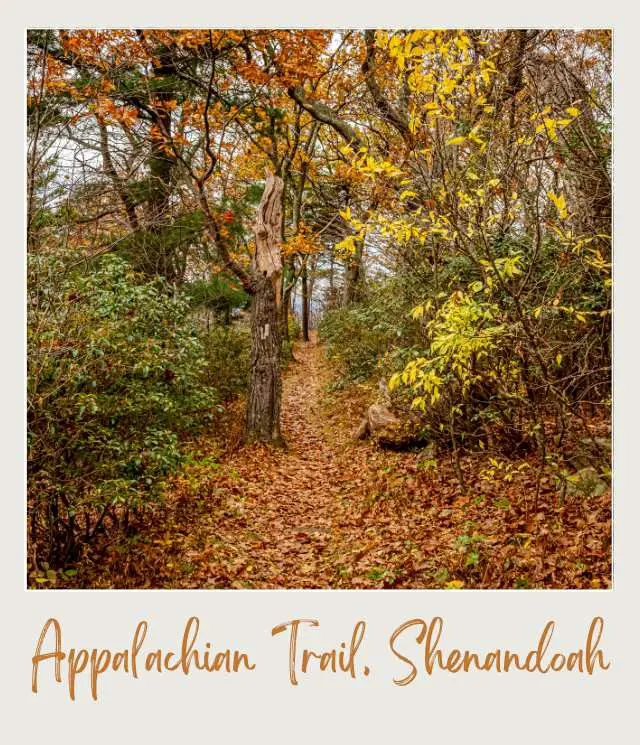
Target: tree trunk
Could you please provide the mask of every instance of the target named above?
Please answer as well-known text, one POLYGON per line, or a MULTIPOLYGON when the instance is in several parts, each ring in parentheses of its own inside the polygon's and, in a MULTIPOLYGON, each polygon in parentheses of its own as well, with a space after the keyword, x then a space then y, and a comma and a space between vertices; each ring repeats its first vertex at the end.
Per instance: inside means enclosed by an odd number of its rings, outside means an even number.
POLYGON ((295 268, 293 264, 293 257, 289 257, 286 262, 286 271, 284 275, 282 296, 281 317, 281 339, 288 343, 290 342, 289 323, 289 318, 291 311, 291 296, 294 282, 291 281, 291 277, 295 277, 295 268))
POLYGON ((281 335, 282 339, 288 343, 292 342, 291 341, 289 327, 289 319, 291 311, 291 297, 293 286, 289 285, 285 290, 281 314, 282 322, 282 328, 281 335))
POLYGON ((281 392, 282 388, 280 363, 281 351, 280 325, 281 317, 280 312, 282 273, 281 232, 283 180, 268 172, 264 193, 259 206, 255 225, 256 247, 252 270, 252 340, 251 363, 245 437, 248 442, 262 442, 279 445, 283 444, 280 429, 281 392))
POLYGON ((258 278, 258 285, 252 299, 252 312, 251 317, 252 341, 250 379, 246 426, 246 438, 248 442, 256 441, 282 445, 280 427, 281 389, 280 352, 281 348, 278 311, 274 286, 269 277, 258 278))
POLYGON ((302 292, 302 324, 303 340, 308 343, 309 340, 309 295, 308 272, 307 265, 308 257, 304 256, 302 260, 301 286, 302 292))
POLYGON ((359 299, 359 286, 361 279, 361 270, 364 241, 358 240, 356 243, 356 250, 353 256, 349 257, 345 269, 343 295, 343 306, 347 306, 359 299))

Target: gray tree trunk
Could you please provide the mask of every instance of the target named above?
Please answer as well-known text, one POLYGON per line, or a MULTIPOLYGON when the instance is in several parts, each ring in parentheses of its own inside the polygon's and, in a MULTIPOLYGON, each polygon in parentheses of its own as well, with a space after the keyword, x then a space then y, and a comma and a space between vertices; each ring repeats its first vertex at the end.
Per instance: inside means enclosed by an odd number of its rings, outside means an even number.
POLYGON ((347 306, 359 299, 360 283, 362 278, 361 275, 364 241, 358 240, 356 243, 356 250, 354 254, 347 259, 347 263, 345 267, 343 295, 343 306, 347 306))
POLYGON ((281 393, 282 389, 280 363, 281 346, 278 309, 274 287, 269 277, 258 278, 258 285, 252 299, 251 326, 252 339, 250 381, 246 425, 246 441, 282 444, 280 428, 281 393))
POLYGON ((308 257, 303 255, 302 262, 301 287, 302 291, 302 326, 303 340, 308 343, 309 340, 309 311, 310 299, 308 275, 308 257))
POLYGON ((265 190, 259 206, 255 225, 256 248, 252 269, 252 280, 253 286, 251 320, 252 348, 245 437, 248 442, 262 442, 281 445, 280 418, 282 385, 280 362, 281 355, 280 312, 282 272, 281 235, 283 181, 279 178, 268 172, 265 190))

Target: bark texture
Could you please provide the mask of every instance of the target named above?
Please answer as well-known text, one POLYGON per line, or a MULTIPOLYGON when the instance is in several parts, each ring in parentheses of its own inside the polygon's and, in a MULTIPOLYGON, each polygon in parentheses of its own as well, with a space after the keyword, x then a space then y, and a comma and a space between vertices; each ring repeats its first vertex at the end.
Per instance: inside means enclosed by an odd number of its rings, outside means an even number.
POLYGON ((283 180, 268 172, 266 184, 254 226, 256 241, 256 248, 251 275, 252 289, 252 312, 251 317, 252 339, 251 363, 246 426, 246 438, 248 442, 255 441, 282 445, 280 426, 281 394, 282 390, 280 360, 281 355, 280 318, 279 306, 282 280, 281 233, 283 180))
POLYGON ((307 95, 302 87, 298 86, 293 86, 288 89, 288 95, 306 111, 312 115, 318 121, 327 124, 337 131, 346 142, 357 148, 364 146, 364 142, 355 129, 337 115, 334 110, 322 102, 307 95))
POLYGON ((304 256, 302 260, 301 286, 302 294, 302 329, 303 339, 305 342, 309 342, 309 315, 310 297, 308 275, 308 257, 304 256))
POLYGON ((250 382, 247 410, 246 431, 246 439, 250 442, 263 442, 275 444, 282 444, 280 428, 281 393, 282 389, 280 363, 281 342, 280 337, 278 308, 273 284, 269 278, 263 277, 257 280, 257 287, 252 299, 252 340, 250 382))

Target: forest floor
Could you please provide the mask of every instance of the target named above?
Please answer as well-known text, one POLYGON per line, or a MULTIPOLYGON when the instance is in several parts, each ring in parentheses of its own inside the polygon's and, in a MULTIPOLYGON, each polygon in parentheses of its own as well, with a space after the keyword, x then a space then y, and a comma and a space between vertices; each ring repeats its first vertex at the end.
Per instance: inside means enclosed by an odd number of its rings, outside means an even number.
POLYGON ((544 478, 536 510, 533 504, 535 473, 533 458, 508 482, 492 483, 482 477, 480 459, 469 456, 462 460, 469 488, 462 496, 448 453, 435 459, 418 450, 399 452, 380 449, 374 442, 353 440, 353 431, 374 394, 369 386, 353 386, 340 390, 331 385, 336 375, 316 339, 307 344, 298 343, 284 379, 282 425, 287 447, 281 450, 241 443, 242 402, 237 402, 227 413, 225 445, 207 437, 200 441, 189 464, 171 482, 167 497, 135 536, 86 557, 73 584, 88 587, 225 588, 602 588, 610 587, 611 495, 559 499, 555 486, 544 478))

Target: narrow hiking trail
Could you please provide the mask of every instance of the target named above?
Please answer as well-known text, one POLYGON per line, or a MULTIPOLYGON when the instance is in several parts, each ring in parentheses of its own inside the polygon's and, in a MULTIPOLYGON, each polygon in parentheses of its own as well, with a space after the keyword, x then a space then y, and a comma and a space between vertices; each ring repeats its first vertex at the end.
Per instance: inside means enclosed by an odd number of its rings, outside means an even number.
POLYGON ((217 490, 225 492, 209 528, 206 523, 190 537, 192 543, 205 544, 202 550, 187 551, 184 558, 194 567, 188 581, 189 585, 267 588, 324 588, 340 586, 349 579, 350 568, 367 549, 361 515, 350 510, 354 497, 373 481, 375 464, 354 456, 354 449, 369 450, 352 442, 350 426, 338 427, 326 411, 328 384, 331 378, 322 347, 313 334, 310 344, 296 344, 295 357, 283 381, 282 427, 287 446, 283 451, 259 446, 242 446, 225 458, 217 475, 217 490))
POLYGON ((373 441, 354 441, 353 432, 361 415, 376 393, 371 385, 352 385, 338 391, 332 384, 336 374, 315 336, 309 344, 298 342, 283 381, 282 422, 287 449, 241 444, 243 401, 231 407, 224 425, 216 425, 223 444, 210 435, 199 442, 190 463, 170 483, 166 498, 125 545, 114 545, 88 565, 84 581, 94 587, 163 588, 292 588, 605 587, 608 574, 609 496, 559 503, 552 485, 545 486, 538 514, 528 513, 526 494, 534 489, 534 468, 528 468, 519 480, 509 484, 484 482, 480 462, 471 454, 463 463, 470 492, 461 495, 449 454, 444 450, 436 459, 419 451, 395 452, 379 448, 373 441))
POLYGON ((287 449, 273 451, 261 446, 240 448, 223 465, 231 479, 230 490, 238 500, 228 522, 219 525, 217 534, 224 543, 233 544, 240 560, 233 565, 236 584, 247 584, 254 587, 330 587, 333 577, 331 557, 332 540, 336 532, 336 502, 348 487, 351 474, 345 467, 338 448, 324 436, 320 410, 322 390, 327 378, 321 366, 321 349, 314 339, 310 344, 297 346, 294 361, 283 383, 282 427, 287 449))
POLYGON ((298 343, 283 381, 282 426, 286 449, 273 449, 258 445, 240 445, 219 458, 206 458, 175 480, 173 496, 166 510, 154 521, 155 533, 137 554, 127 554, 126 586, 163 587, 308 588, 393 586, 401 576, 392 566, 412 555, 422 559, 422 552, 415 552, 415 542, 430 516, 412 508, 405 489, 384 516, 378 508, 398 485, 412 486, 409 471, 415 471, 416 455, 384 453, 370 443, 354 442, 352 435, 354 418, 360 415, 372 391, 362 388, 362 400, 341 400, 327 391, 332 376, 323 349, 314 335, 308 344, 298 343), (400 458, 415 463, 412 469, 404 462, 401 474, 394 474, 390 461, 400 458))

